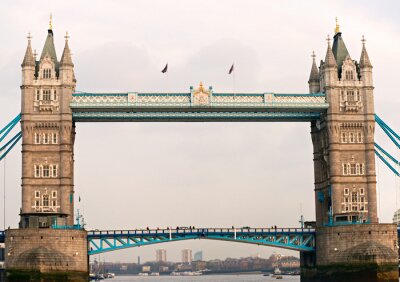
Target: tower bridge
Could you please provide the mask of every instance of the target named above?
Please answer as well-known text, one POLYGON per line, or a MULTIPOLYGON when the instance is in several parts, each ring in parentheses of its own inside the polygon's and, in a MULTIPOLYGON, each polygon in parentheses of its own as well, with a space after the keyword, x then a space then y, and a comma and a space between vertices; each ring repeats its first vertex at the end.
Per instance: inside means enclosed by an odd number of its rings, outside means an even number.
POLYGON ((374 109, 374 87, 372 77, 372 65, 363 39, 360 61, 353 60, 347 49, 338 26, 336 30, 332 47, 329 40, 325 57, 317 68, 314 54, 309 79, 309 93, 298 94, 260 93, 220 93, 201 85, 184 93, 84 93, 76 91, 76 82, 68 35, 60 61, 56 56, 53 30, 50 26, 40 59, 33 55, 30 36, 22 64, 21 113, 0 131, 0 143, 19 122, 22 130, 0 147, 0 161, 22 138, 22 201, 19 228, 0 232, 0 241, 4 240, 6 247, 6 267, 10 278, 37 271, 43 275, 68 273, 85 281, 88 269, 87 255, 131 247, 189 239, 211 239, 279 247, 301 251, 301 281, 398 281, 398 230, 394 224, 379 224, 377 210, 375 152, 398 176, 398 161, 374 141, 375 121, 399 148, 400 136, 376 116, 374 109), (75 125, 79 122, 266 122, 285 121, 310 123, 313 147, 316 229, 241 229, 205 228, 186 230, 171 229, 167 230, 86 231, 79 225, 74 225, 74 155, 75 125))

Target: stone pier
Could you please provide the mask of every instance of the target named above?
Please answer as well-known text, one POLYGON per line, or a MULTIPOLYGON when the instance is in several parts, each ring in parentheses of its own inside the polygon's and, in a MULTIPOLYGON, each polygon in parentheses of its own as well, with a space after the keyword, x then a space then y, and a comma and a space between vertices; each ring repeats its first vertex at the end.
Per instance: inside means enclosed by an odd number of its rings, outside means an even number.
POLYGON ((11 229, 6 231, 6 236, 5 243, 6 247, 5 258, 5 263, 8 281, 80 281, 88 281, 88 275, 87 233, 83 230, 68 230, 46 229, 26 228, 28 229, 11 229))

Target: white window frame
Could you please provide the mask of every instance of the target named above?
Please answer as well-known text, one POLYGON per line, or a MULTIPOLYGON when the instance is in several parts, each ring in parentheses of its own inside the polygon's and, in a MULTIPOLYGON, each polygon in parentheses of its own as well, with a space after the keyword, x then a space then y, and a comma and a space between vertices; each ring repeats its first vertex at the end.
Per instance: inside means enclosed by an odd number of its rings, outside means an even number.
POLYGON ((35 194, 35 198, 40 198, 40 191, 36 190, 34 196, 35 194))
POLYGON ((364 188, 360 188, 360 195, 365 195, 365 189, 364 188))
POLYGON ((40 144, 41 138, 41 134, 36 132, 35 131, 34 140, 35 145, 36 144, 40 144))
POLYGON ((349 195, 349 188, 344 188, 344 195, 349 195))
POLYGON ((53 132, 52 135, 52 144, 58 144, 58 133, 57 132, 53 132))
POLYGON ((46 132, 47 133, 43 133, 43 144, 49 144, 50 142, 49 143, 50 139, 49 141, 50 137, 49 139, 50 135, 49 137, 50 134, 46 132))
POLYGON ((42 170, 42 174, 43 178, 47 178, 51 177, 51 166, 49 165, 44 165, 42 170), (44 172, 48 171, 47 172, 47 173, 44 172))
POLYGON ((41 176, 41 170, 39 165, 34 165, 34 177, 36 178, 40 178, 41 176))
POLYGON ((57 191, 52 191, 52 196, 53 200, 55 198, 57 198, 57 191))
POLYGON ((57 177, 58 173, 58 169, 57 165, 51 165, 50 167, 51 173, 50 173, 53 178, 57 177))

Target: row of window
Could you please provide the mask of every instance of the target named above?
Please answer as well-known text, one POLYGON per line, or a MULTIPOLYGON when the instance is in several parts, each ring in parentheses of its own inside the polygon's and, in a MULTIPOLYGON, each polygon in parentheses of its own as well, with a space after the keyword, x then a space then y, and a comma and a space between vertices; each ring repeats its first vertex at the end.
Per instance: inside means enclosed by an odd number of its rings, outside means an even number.
POLYGON ((341 134, 341 143, 363 143, 363 132, 359 131, 357 132, 353 132, 343 131, 341 134))
POLYGON ((343 204, 342 206, 343 212, 349 212, 351 211, 356 212, 360 211, 361 212, 367 211, 367 205, 365 204, 343 204))
MULTIPOLYGON (((364 188, 359 188, 358 192, 357 192, 358 191, 353 189, 352 192, 352 195, 354 195, 353 193, 356 193, 358 196, 358 193, 361 195, 365 195, 364 188)), ((344 195, 347 196, 349 195, 350 189, 348 188, 344 188, 344 195)))
POLYGON ((41 200, 35 200, 35 204, 34 207, 47 207, 51 206, 53 207, 57 206, 57 200, 55 199, 50 200, 48 195, 43 195, 41 200))
POLYGON ((40 90, 38 90, 36 91, 35 100, 37 101, 41 100, 48 101, 54 100, 55 102, 57 99, 57 94, 56 90, 53 90, 53 94, 52 91, 49 89, 43 89, 42 92, 42 94, 40 90))
POLYGON ((56 165, 34 165, 34 174, 35 178, 53 178, 57 177, 58 173, 57 174, 58 166, 56 165))
POLYGON ((342 164, 343 175, 364 175, 365 173, 365 169, 364 164, 360 163, 346 163, 342 164))
POLYGON ((34 138, 34 143, 37 144, 58 144, 58 133, 56 132, 47 132, 43 133, 35 133, 34 138))
MULTIPOLYGON (((40 191, 35 191, 35 198, 40 198, 41 196, 41 195, 40 191)), ((57 198, 57 191, 52 191, 51 194, 52 198, 57 198)), ((42 196, 47 195, 47 191, 46 194, 42 194, 44 195, 42 196)))
POLYGON ((359 91, 349 90, 346 91, 342 90, 341 93, 341 101, 346 101, 353 102, 362 100, 360 98, 360 96, 359 91))

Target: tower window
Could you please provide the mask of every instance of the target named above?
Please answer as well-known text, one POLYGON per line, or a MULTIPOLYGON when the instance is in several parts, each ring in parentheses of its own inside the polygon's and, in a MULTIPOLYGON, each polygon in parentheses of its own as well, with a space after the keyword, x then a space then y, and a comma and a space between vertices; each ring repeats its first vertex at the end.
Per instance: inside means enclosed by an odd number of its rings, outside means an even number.
POLYGON ((48 207, 49 205, 49 196, 47 195, 43 195, 42 202, 42 204, 44 207, 48 207))
POLYGON ((43 100, 48 101, 52 100, 51 99, 51 92, 48 88, 47 90, 43 90, 43 100))
POLYGON ((36 101, 38 101, 40 100, 40 90, 37 90, 36 93, 36 97, 35 95, 36 101))
POLYGON ((53 144, 57 144, 58 142, 58 134, 55 132, 53 132, 52 135, 52 142, 53 144))
POLYGON ((52 165, 54 166, 51 166, 52 173, 52 177, 57 177, 57 165, 52 165))
POLYGON ((44 165, 43 168, 43 177, 50 177, 50 169, 49 165, 44 165))
POLYGON ((35 198, 40 198, 40 191, 35 191, 35 198))
POLYGON ((349 195, 349 188, 345 188, 344 191, 344 195, 349 195))
POLYGON ((355 98, 355 96, 354 91, 347 91, 347 101, 352 101, 350 102, 356 101, 355 98))
POLYGON ((35 133, 34 140, 35 140, 35 144, 40 144, 40 134, 39 133, 35 133))
POLYGON ((357 143, 362 143, 363 141, 363 133, 362 132, 358 132, 357 135, 357 143))
POLYGON ((56 90, 54 90, 53 95, 53 100, 56 101, 57 101, 57 94, 56 90))
POLYGON ((43 136, 43 143, 45 144, 49 144, 49 133, 44 133, 43 136))
POLYGON ((34 165, 34 174, 36 178, 40 177, 41 171, 40 166, 38 165, 34 165))
POLYGON ((56 198, 57 196, 57 191, 52 191, 52 198, 56 198))
POLYGON ((43 77, 44 79, 48 79, 51 78, 51 69, 43 69, 43 77))
POLYGON ((354 78, 353 71, 349 70, 348 69, 345 73, 345 76, 346 80, 354 80, 354 78))

